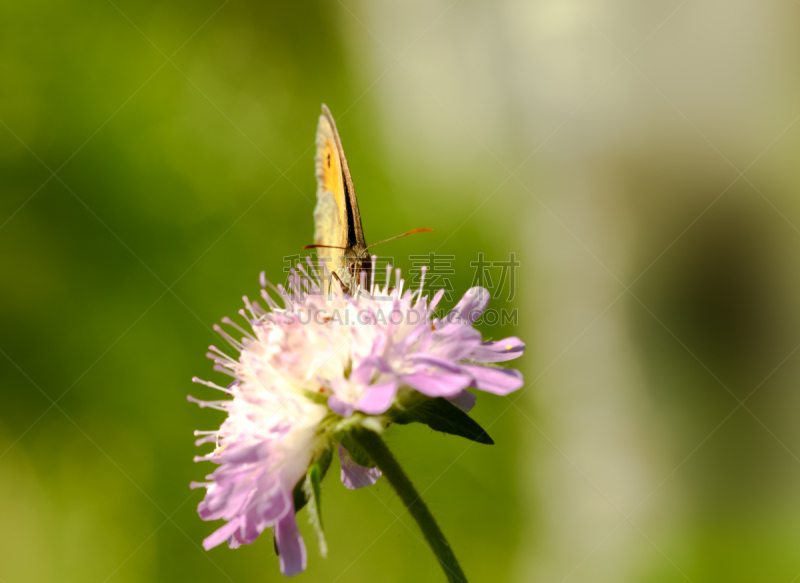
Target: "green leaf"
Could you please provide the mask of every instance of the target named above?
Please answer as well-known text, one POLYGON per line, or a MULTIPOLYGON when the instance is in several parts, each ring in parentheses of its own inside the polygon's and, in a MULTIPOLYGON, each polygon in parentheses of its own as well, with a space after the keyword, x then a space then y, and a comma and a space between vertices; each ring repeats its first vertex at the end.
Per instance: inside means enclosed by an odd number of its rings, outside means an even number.
POLYGON ((336 432, 335 437, 347 451, 353 461, 362 466, 368 468, 372 468, 376 467, 374 463, 369 456, 357 442, 353 438, 351 432, 347 431, 336 432))
POLYGON ((303 488, 308 500, 308 505, 309 519, 316 533, 320 553, 324 559, 327 555, 327 545, 324 534, 322 521, 321 508, 321 485, 322 473, 319 464, 313 464, 309 469, 307 473, 303 488))
MULTIPOLYGON (((301 479, 295 486, 293 490, 293 499, 295 512, 298 512, 308 504, 308 497, 304 489, 305 479, 301 479)), ((330 466, 332 458, 332 449, 328 448, 322 454, 315 464, 312 464, 319 466, 320 476, 319 481, 321 481, 325 476, 330 466)))
POLYGON ((320 527, 322 526, 321 509, 321 481, 322 479, 321 470, 318 464, 315 464, 310 467, 306 477, 306 483, 304 486, 310 499, 314 501, 320 527))
POLYGON ((427 398, 419 404, 412 408, 395 415, 393 421, 399 424, 407 424, 415 422, 426 424, 434 430, 466 438, 479 443, 491 445, 495 443, 488 434, 481 426, 462 410, 444 398, 427 398))

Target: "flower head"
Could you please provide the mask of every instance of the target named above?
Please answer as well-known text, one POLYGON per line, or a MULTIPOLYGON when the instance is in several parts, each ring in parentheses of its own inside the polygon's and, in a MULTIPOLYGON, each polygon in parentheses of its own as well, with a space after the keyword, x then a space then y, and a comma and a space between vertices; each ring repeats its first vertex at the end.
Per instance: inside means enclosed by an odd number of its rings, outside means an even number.
POLYGON ((262 275, 262 297, 267 307, 244 298, 246 309, 240 311, 250 329, 242 328, 227 318, 222 321, 241 334, 241 342, 217 326, 216 330, 240 353, 234 358, 212 346, 210 354, 216 369, 235 378, 226 389, 206 381, 194 380, 227 393, 232 399, 194 402, 229 413, 219 430, 199 433, 198 445, 213 441, 215 450, 195 459, 219 464, 206 483, 193 485, 208 490, 198 509, 203 520, 223 519, 228 522, 204 541, 206 550, 226 541, 233 548, 253 542, 264 529, 273 527, 283 573, 290 576, 305 569, 306 549, 298 532, 295 513, 306 502, 315 507, 311 466, 326 472, 334 442, 338 440, 343 484, 351 489, 373 484, 381 474, 347 439, 348 429, 362 425, 381 432, 396 415, 412 411, 422 402, 441 397, 467 412, 476 400, 469 388, 503 395, 522 387, 522 376, 515 370, 483 366, 519 357, 525 345, 517 338, 485 343, 473 325, 487 307, 490 294, 481 287, 471 288, 447 316, 439 320, 434 313, 444 291, 429 300, 421 290, 406 291, 398 269, 395 273, 395 286, 390 288, 391 267, 384 286, 376 285, 374 267, 367 286, 365 273, 353 294, 344 293, 336 281, 325 294, 325 278, 317 275, 309 259, 308 268, 300 266, 289 277, 289 288, 271 286, 262 275))

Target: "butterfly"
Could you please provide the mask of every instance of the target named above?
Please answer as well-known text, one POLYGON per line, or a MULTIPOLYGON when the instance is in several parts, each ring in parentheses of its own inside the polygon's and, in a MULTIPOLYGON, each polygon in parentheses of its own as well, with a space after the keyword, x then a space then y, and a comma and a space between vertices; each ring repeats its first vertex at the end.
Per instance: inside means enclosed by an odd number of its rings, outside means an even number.
POLYGON ((323 248, 328 250, 321 259, 331 276, 339 281, 343 290, 352 294, 358 285, 360 273, 369 273, 372 267, 372 259, 368 252, 369 248, 384 242, 415 233, 433 231, 426 228, 414 230, 371 245, 366 243, 357 200, 348 165, 334 119, 329 109, 323 104, 317 127, 315 160, 317 185, 317 202, 314 212, 315 233, 313 245, 306 246, 302 249, 323 248))

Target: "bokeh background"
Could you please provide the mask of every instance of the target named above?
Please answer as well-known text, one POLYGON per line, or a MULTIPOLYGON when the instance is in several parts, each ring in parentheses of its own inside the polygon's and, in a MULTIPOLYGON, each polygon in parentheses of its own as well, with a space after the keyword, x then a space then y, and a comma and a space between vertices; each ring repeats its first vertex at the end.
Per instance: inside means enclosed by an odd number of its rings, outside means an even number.
MULTIPOLYGON (((451 286, 462 292, 472 283, 476 259, 520 261, 512 299, 505 291, 493 306, 518 311, 518 324, 482 326, 486 336, 518 335, 527 341, 524 389, 509 398, 481 396, 474 413, 498 443, 488 448, 414 426, 391 430, 386 438, 436 514, 472 581, 613 582, 793 582, 800 576, 800 354, 800 229, 800 3, 795 0, 675 0, 646 3, 623 0, 247 2, 241 0, 0 2, 0 312, 0 579, 3 583, 281 580, 269 535, 246 548, 203 551, 198 545, 217 525, 202 522, 194 511, 203 493, 187 488, 210 469, 193 463, 193 430, 214 428, 222 418, 185 402, 187 393, 209 397, 190 377, 214 378, 204 354, 216 321, 239 310, 242 294, 256 295, 260 270, 275 282, 283 280, 283 261, 313 239, 313 137, 321 102, 328 104, 337 120, 351 167, 369 242, 422 226, 436 229, 381 249, 407 271, 414 253, 452 256, 451 286)), ((301 514, 310 554, 304 581, 442 581, 440 570, 387 484, 351 493, 340 486, 335 468, 324 484, 323 508, 331 555, 322 560, 301 514)))

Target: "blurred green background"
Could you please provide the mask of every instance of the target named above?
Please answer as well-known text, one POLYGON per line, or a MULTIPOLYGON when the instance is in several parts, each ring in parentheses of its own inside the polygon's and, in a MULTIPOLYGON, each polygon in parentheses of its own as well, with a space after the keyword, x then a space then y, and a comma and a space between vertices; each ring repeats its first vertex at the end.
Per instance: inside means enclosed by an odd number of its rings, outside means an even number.
MULTIPOLYGON (((328 104, 337 120, 355 182, 368 242, 424 226, 436 230, 382 247, 404 271, 412 268, 411 254, 453 255, 452 286, 461 293, 472 283, 476 259, 506 260, 512 251, 520 263, 511 300, 505 292, 492 306, 518 311, 519 325, 483 325, 485 336, 519 335, 529 346, 519 364, 527 386, 509 398, 481 395, 474 413, 497 443, 487 448, 417 427, 392 428, 386 438, 432 508, 472 581, 637 582, 792 582, 800 575, 800 427, 798 420, 800 213, 800 3, 792 0, 696 0, 643 3, 618 0, 311 2, 40 2, 0 2, 0 365, 0 578, 1 582, 256 581, 281 579, 268 534, 249 547, 203 551, 198 545, 217 525, 202 522, 194 511, 203 494, 187 487, 211 469, 194 463, 193 430, 215 428, 221 415, 186 403, 186 393, 208 398, 190 377, 213 378, 205 346, 217 342, 210 325, 240 309, 242 294, 257 295, 259 271, 282 282, 284 258, 313 241, 313 139, 321 102, 328 104)), ((301 514, 310 555, 306 581, 441 581, 444 577, 386 482, 366 491, 346 492, 334 471, 325 482, 323 508, 331 556, 323 561, 301 514)))

